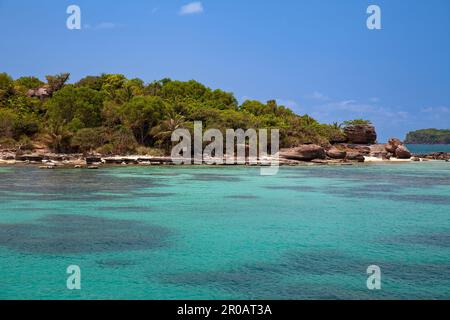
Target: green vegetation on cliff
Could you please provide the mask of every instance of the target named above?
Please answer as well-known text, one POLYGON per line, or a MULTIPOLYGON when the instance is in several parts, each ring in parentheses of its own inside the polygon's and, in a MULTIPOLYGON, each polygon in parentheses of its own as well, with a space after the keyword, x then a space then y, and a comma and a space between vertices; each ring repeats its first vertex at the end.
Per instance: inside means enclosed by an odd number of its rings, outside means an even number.
POLYGON ((407 144, 450 144, 450 130, 426 129, 415 131, 407 134, 405 142, 407 144))
POLYGON ((185 82, 167 79, 146 83, 139 79, 128 79, 120 74, 103 74, 99 76, 88 76, 75 83, 67 84, 69 74, 47 76, 45 83, 34 77, 22 77, 16 80, 4 73, 0 73, 0 147, 24 150, 34 146, 47 147, 55 152, 86 152, 97 151, 105 154, 146 153, 168 151, 171 145, 170 137, 172 132, 178 128, 192 129, 193 121, 203 121, 204 129, 213 128, 221 129, 274 128, 280 129, 281 147, 292 147, 305 143, 327 144, 331 140, 342 139, 343 133, 339 125, 321 124, 307 115, 297 115, 289 109, 279 105, 273 100, 264 103, 248 99, 240 105, 232 93, 211 89, 193 80, 185 82))

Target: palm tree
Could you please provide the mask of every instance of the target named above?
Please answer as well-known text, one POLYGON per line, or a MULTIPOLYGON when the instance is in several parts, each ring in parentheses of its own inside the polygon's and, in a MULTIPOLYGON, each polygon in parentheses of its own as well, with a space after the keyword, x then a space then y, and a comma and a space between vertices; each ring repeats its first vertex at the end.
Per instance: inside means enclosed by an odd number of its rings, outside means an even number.
POLYGON ((337 122, 333 122, 332 127, 334 129, 338 130, 342 129, 342 124, 340 124, 337 122))
POLYGON ((174 131, 178 129, 184 128, 185 124, 185 119, 182 115, 172 112, 167 119, 163 120, 160 124, 156 126, 151 129, 150 134, 156 140, 156 144, 163 148, 167 151, 170 151, 171 144, 171 137, 174 131))
POLYGON ((53 151, 58 153, 62 152, 66 152, 70 144, 70 140, 72 133, 66 128, 64 124, 49 123, 46 129, 47 135, 45 142, 53 151))

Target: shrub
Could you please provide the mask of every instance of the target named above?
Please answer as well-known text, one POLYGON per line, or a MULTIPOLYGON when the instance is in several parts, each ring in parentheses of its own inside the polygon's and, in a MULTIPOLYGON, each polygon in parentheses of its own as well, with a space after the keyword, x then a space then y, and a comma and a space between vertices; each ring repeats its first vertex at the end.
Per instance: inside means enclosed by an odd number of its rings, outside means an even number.
POLYGON ((369 120, 360 119, 356 119, 354 120, 344 121, 344 126, 348 126, 365 125, 372 125, 372 122, 369 120))
POLYGON ((0 137, 0 149, 12 149, 16 147, 17 141, 12 138, 8 137, 0 137))
POLYGON ((17 149, 22 151, 29 150, 33 150, 34 148, 34 146, 31 140, 28 136, 22 136, 16 144, 17 149))
POLYGON ((153 148, 140 146, 136 149, 136 153, 139 155, 148 156, 153 156, 157 157, 160 156, 164 156, 165 154, 164 150, 157 148, 153 148))
POLYGON ((82 129, 77 132, 74 136, 71 143, 72 147, 76 148, 82 152, 89 152, 98 148, 104 144, 106 139, 105 138, 104 128, 85 128, 87 129, 82 129))

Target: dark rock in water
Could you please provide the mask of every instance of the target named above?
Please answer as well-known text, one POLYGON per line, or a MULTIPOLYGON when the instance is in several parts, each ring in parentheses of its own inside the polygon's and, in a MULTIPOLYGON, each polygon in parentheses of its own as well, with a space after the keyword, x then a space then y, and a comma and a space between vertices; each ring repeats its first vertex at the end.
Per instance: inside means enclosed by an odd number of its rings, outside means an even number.
POLYGON ((135 164, 139 164, 138 160, 133 158, 119 157, 113 157, 111 158, 104 158, 103 160, 106 164, 117 165, 124 165, 135 164))
POLYGON ((16 155, 15 160, 20 161, 38 162, 43 162, 41 161, 45 158, 42 155, 28 154, 24 155, 16 155))
POLYGON ((102 160, 101 157, 98 157, 92 156, 90 157, 86 157, 86 159, 85 159, 87 164, 101 163, 102 160))
POLYGON ((41 166, 38 168, 43 169, 55 169, 55 166, 41 166))
POLYGON ((336 159, 345 159, 347 155, 347 152, 345 151, 340 150, 334 147, 330 148, 332 149, 327 150, 327 152, 326 153, 329 158, 336 159))
POLYGON ((326 153, 323 147, 316 145, 312 144, 310 145, 304 145, 295 148, 282 150, 280 153, 280 156, 285 159, 303 161, 310 161, 316 159, 326 159, 326 153))
POLYGON ((445 161, 450 160, 450 153, 448 152, 434 152, 436 153, 424 154, 415 154, 415 156, 423 159, 432 160, 441 160, 445 161))
POLYGON ((347 126, 344 130, 344 132, 350 143, 361 144, 373 144, 376 142, 377 138, 375 127, 368 125, 354 125, 352 126, 347 126))
POLYGON ((348 152, 346 158, 348 160, 361 162, 365 162, 365 158, 363 154, 355 152, 348 152))
POLYGON ((411 157, 411 153, 405 146, 401 145, 402 146, 398 146, 395 152, 395 154, 396 158, 401 159, 410 159, 411 157))
POLYGON ((5 154, 7 155, 3 155, 1 158, 1 160, 15 160, 15 155, 13 154, 5 154))

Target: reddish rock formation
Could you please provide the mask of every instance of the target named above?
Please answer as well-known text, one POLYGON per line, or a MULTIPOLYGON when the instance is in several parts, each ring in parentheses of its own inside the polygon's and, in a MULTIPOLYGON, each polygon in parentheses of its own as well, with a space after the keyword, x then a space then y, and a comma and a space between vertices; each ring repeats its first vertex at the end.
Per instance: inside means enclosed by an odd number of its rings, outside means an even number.
POLYGON ((403 144, 400 140, 395 138, 391 138, 385 146, 385 149, 388 154, 394 156, 399 159, 410 159, 412 155, 411 154, 409 150, 403 144))
POLYGON ((390 138, 392 139, 389 139, 388 143, 385 147, 386 151, 390 153, 395 154, 396 149, 403 144, 399 139, 395 138, 390 138))
POLYGON ((348 152, 346 158, 347 160, 354 161, 363 162, 365 161, 365 157, 361 153, 355 152, 348 152))
POLYGON ((398 146, 395 152, 395 154, 396 158, 401 159, 410 159, 412 155, 411 154, 411 153, 405 146, 401 145, 402 146, 398 146))
POLYGON ((345 127, 344 132, 347 138, 350 143, 359 144, 373 144, 376 142, 377 138, 375 127, 374 127, 370 125, 353 125, 345 127))
POLYGON ((345 159, 347 155, 347 152, 339 149, 335 147, 332 147, 332 148, 326 151, 327 156, 332 159, 345 159))
POLYGON ((316 145, 313 144, 309 145, 303 145, 297 148, 287 149, 281 150, 280 155, 283 158, 291 160, 306 161, 310 161, 316 159, 325 159, 326 155, 325 151, 323 147, 316 145))

